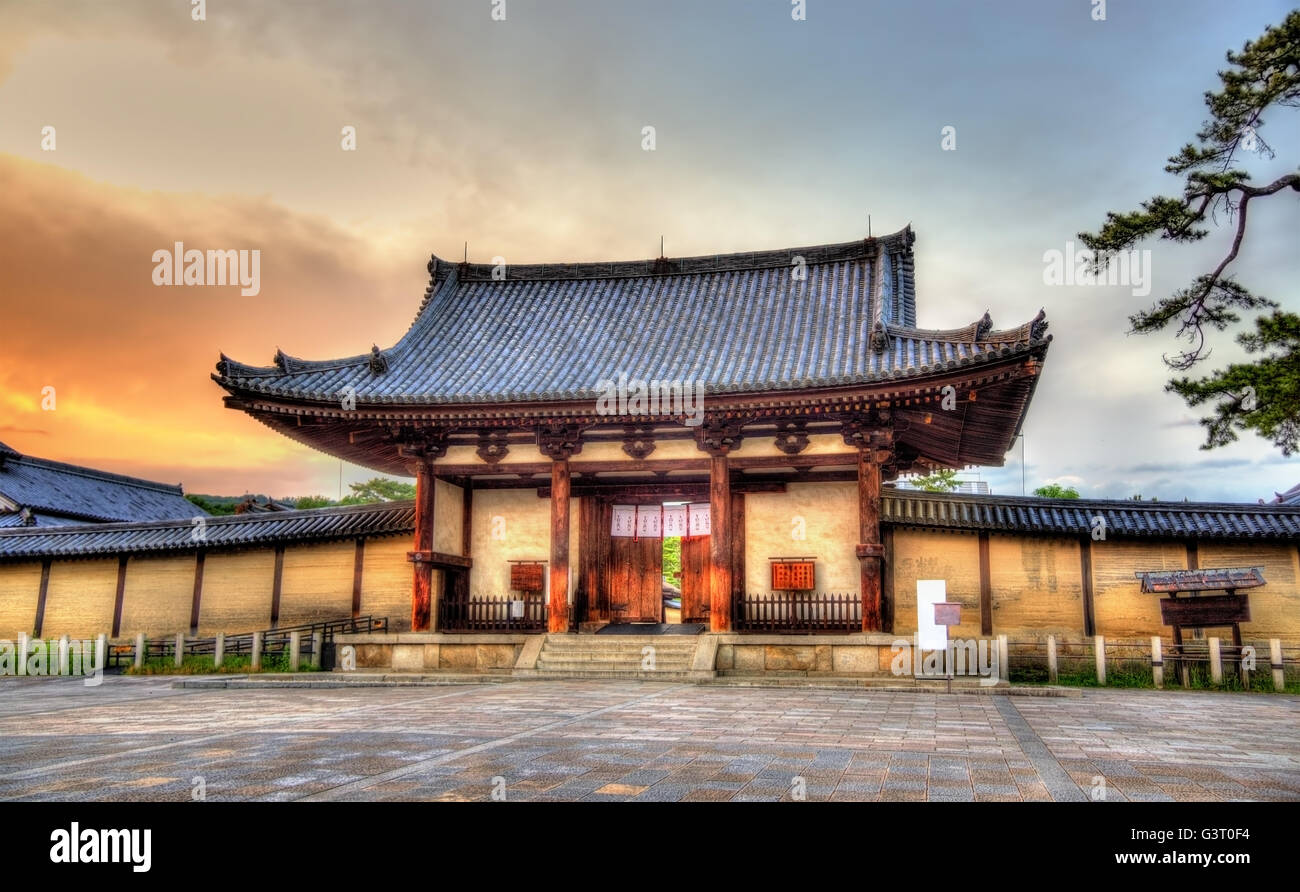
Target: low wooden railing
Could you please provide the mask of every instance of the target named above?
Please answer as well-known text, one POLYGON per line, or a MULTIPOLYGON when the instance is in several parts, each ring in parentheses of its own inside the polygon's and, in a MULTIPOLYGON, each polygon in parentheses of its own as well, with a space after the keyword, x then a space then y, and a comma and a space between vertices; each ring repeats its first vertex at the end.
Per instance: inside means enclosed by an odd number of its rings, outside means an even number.
POLYGON ((465 600, 447 599, 438 602, 438 630, 448 632, 545 632, 547 628, 547 606, 545 598, 537 595, 520 598, 507 595, 470 598, 465 600))
POLYGON ((826 632, 848 633, 861 631, 861 597, 856 593, 792 592, 777 591, 766 593, 748 593, 734 598, 732 624, 736 632, 807 633, 826 632))

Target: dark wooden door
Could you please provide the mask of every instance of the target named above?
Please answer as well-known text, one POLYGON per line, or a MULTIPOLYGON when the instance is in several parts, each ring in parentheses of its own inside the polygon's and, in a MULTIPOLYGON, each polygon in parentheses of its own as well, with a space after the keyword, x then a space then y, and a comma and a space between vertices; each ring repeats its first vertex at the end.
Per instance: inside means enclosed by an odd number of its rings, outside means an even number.
POLYGON ((708 622, 710 606, 710 538, 706 536, 682 537, 681 544, 681 557, 682 623, 708 622))
POLYGON ((607 578, 610 619, 615 622, 662 622, 662 540, 658 538, 639 538, 611 537, 607 578))

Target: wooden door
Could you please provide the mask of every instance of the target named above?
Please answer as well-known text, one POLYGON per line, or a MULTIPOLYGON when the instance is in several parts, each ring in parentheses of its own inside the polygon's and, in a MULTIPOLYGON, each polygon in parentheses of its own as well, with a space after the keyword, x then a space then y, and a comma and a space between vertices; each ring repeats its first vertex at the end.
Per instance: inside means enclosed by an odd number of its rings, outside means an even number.
POLYGON ((682 576, 681 580, 682 602, 681 618, 683 623, 708 622, 710 609, 710 538, 706 536, 682 537, 681 544, 681 558, 682 576))
POLYGON ((658 538, 639 538, 611 537, 607 578, 610 619, 614 622, 662 622, 662 540, 658 538))

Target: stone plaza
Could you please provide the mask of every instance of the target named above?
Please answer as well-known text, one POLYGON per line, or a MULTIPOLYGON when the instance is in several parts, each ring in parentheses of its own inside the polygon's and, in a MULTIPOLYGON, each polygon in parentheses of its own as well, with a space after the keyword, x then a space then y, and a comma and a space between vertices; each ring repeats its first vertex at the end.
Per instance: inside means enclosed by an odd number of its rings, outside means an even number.
POLYGON ((75 679, 6 679, 0 696, 0 799, 78 801, 187 800, 730 801, 1135 801, 1300 800, 1300 697, 1085 689, 1062 696, 912 692, 806 686, 777 687, 596 680, 538 681, 428 685, 295 687, 273 682, 243 689, 176 687, 171 679, 111 677, 94 689, 75 679))

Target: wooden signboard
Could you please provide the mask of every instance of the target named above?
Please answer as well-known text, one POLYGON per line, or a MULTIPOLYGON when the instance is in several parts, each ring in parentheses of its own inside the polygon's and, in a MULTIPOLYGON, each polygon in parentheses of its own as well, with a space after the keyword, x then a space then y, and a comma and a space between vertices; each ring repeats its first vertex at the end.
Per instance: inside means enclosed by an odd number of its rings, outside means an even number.
POLYGON ((772 560, 771 565, 771 586, 774 591, 810 591, 815 589, 815 562, 811 560, 772 560))
POLYGON ((961 602, 938 602, 933 604, 935 625, 942 626, 956 626, 961 624, 961 602))
POLYGON ((1160 599, 1162 621, 1165 625, 1190 628, 1230 626, 1244 622, 1249 622, 1251 617, 1248 598, 1245 594, 1186 598, 1160 599))
POLYGON ((544 564, 540 563, 516 563, 510 565, 510 589, 527 593, 539 593, 544 590, 543 581, 544 564))

